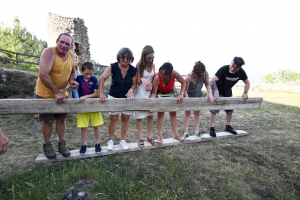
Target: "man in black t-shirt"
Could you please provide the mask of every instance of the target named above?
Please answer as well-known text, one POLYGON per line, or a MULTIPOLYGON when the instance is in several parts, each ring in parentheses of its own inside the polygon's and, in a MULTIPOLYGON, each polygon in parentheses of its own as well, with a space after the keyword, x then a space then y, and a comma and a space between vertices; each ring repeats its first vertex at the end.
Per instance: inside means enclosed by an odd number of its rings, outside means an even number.
MULTIPOLYGON (((210 82, 215 102, 218 102, 220 97, 232 97, 232 88, 240 79, 245 83, 244 90, 242 97, 245 102, 248 98, 248 92, 250 87, 250 83, 246 74, 242 67, 245 63, 241 57, 234 57, 234 58, 230 65, 226 65, 220 68, 216 73, 211 79, 210 82)), ((233 110, 225 110, 226 114, 226 126, 225 131, 234 134, 238 133, 231 127, 231 123, 233 110)), ((210 137, 216 137, 214 126, 215 124, 216 114, 219 113, 219 110, 211 110, 210 119, 210 137)))

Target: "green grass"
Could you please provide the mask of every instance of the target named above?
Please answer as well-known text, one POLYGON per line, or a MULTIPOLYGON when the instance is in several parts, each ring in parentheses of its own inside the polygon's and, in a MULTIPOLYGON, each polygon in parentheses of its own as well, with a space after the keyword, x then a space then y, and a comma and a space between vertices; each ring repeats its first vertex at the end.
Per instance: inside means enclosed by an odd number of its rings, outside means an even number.
MULTIPOLYGON (((244 130, 248 132, 248 136, 209 141, 162 148, 124 153, 85 159, 54 163, 35 163, 34 160, 38 154, 42 153, 41 139, 41 123, 34 119, 33 115, 0 115, 0 126, 11 140, 11 146, 7 153, 0 157, 0 175, 4 184, 4 189, 0 190, 0 199, 61 199, 69 190, 70 186, 83 179, 94 180, 98 184, 93 188, 89 187, 77 188, 87 192, 96 199, 217 199, 269 199, 292 200, 300 199, 300 127, 299 118, 300 114, 299 93, 269 92, 253 90, 249 92, 252 97, 262 96, 264 100, 260 109, 246 110, 235 110, 232 126, 238 130, 244 130)), ((76 121, 75 116, 69 116, 67 124, 67 136, 70 149, 78 149, 80 144, 80 134, 75 125, 76 121)), ((133 143, 138 141, 134 118, 131 118, 129 131, 126 140, 133 143)), ((201 112, 201 133, 207 133, 209 129, 209 112, 201 112)), ((217 131, 223 131, 225 126, 225 114, 220 112, 215 126, 217 131)), ((166 113, 164 138, 172 137, 169 120, 166 113)), ((101 146, 107 142, 107 122, 101 129, 101 146)), ((178 112, 178 126, 181 133, 183 112, 178 112)), ((90 128, 88 141, 91 145, 94 139, 93 132, 90 128)), ((243 93, 242 89, 238 88, 233 92, 236 97, 243 93)), ((190 120, 189 131, 193 133, 193 120, 190 120)), ((52 142, 57 143, 57 135, 53 134, 52 142)), ((109 115, 103 112, 104 119, 106 123, 109 115)), ((114 136, 119 140, 119 132, 114 136)), ((153 135, 158 136, 155 129, 153 135)))

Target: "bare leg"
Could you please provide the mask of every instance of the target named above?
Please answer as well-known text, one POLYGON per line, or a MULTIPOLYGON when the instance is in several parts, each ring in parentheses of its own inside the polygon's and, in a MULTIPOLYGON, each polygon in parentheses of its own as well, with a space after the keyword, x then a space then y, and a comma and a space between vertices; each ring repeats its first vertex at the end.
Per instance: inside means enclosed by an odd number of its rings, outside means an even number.
POLYGON ((108 128, 109 140, 113 140, 114 139, 114 135, 116 128, 116 126, 118 122, 119 118, 119 114, 115 115, 110 115, 110 120, 108 126, 108 128))
POLYGON ((194 128, 195 132, 199 132, 200 122, 200 111, 193 111, 194 117, 194 128))
POLYGON ((66 119, 64 118, 56 118, 56 130, 58 134, 59 140, 62 141, 60 140, 65 140, 66 130, 66 119))
POLYGON ((215 125, 216 114, 210 112, 210 127, 214 127, 215 125))
POLYGON ((153 116, 147 116, 147 124, 148 138, 151 139, 152 138, 153 124, 153 116))
POLYGON ((188 133, 188 128, 190 116, 191 111, 185 111, 184 116, 183 122, 184 124, 184 133, 188 133))
POLYGON ((157 123, 158 137, 161 138, 162 138, 162 131, 164 123, 164 112, 157 112, 157 123))
POLYGON ((101 143, 100 142, 100 130, 99 126, 95 126, 94 128, 93 126, 95 138, 95 144, 101 143))
POLYGON ((42 131, 45 143, 46 142, 50 142, 51 138, 51 134, 53 129, 52 127, 54 122, 54 120, 50 120, 48 121, 44 121, 42 125, 42 131))
POLYGON ((138 135, 139 140, 142 140, 143 139, 142 132, 142 119, 136 119, 136 124, 138 135))
POLYGON ((225 125, 231 125, 232 119, 232 113, 226 113, 226 122, 227 124, 225 125))
POLYGON ((170 122, 172 127, 173 133, 174 138, 180 136, 178 132, 177 123, 177 121, 176 112, 169 112, 170 118, 170 122))
POLYGON ((121 140, 125 140, 127 133, 128 129, 128 125, 130 117, 130 115, 127 115, 121 114, 121 122, 122 120, 121 127, 121 140))
POLYGON ((81 132, 82 142, 83 145, 87 145, 86 141, 87 133, 87 128, 81 128, 81 132))

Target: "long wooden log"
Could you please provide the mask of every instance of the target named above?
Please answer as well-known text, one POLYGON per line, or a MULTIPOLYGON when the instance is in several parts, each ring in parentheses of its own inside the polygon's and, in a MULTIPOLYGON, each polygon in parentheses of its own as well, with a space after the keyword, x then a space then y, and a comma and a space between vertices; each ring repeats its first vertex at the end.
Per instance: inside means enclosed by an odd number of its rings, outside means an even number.
POLYGON ((260 108, 263 98, 259 97, 255 97, 253 98, 249 98, 246 102, 241 98, 221 98, 219 102, 215 103, 210 102, 207 98, 188 98, 184 99, 182 104, 177 104, 177 99, 171 98, 160 99, 156 98, 126 100, 128 99, 109 99, 103 104, 99 102, 99 98, 91 98, 82 103, 80 103, 78 99, 67 99, 66 102, 60 105, 56 105, 55 99, 0 99, 0 115, 13 114, 34 114, 57 113, 77 113, 107 111, 137 110, 168 111, 204 110, 210 110, 215 109, 219 110, 232 109, 255 109, 260 108))

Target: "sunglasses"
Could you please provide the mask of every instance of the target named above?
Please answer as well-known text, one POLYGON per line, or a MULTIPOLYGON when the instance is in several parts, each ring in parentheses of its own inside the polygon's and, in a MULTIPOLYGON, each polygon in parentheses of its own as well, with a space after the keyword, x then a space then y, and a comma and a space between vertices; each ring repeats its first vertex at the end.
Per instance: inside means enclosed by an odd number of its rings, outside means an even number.
POLYGON ((194 75, 198 78, 201 78, 205 76, 205 74, 196 74, 194 75))
POLYGON ((127 59, 128 61, 132 59, 131 58, 127 56, 123 56, 121 57, 123 60, 127 59))

